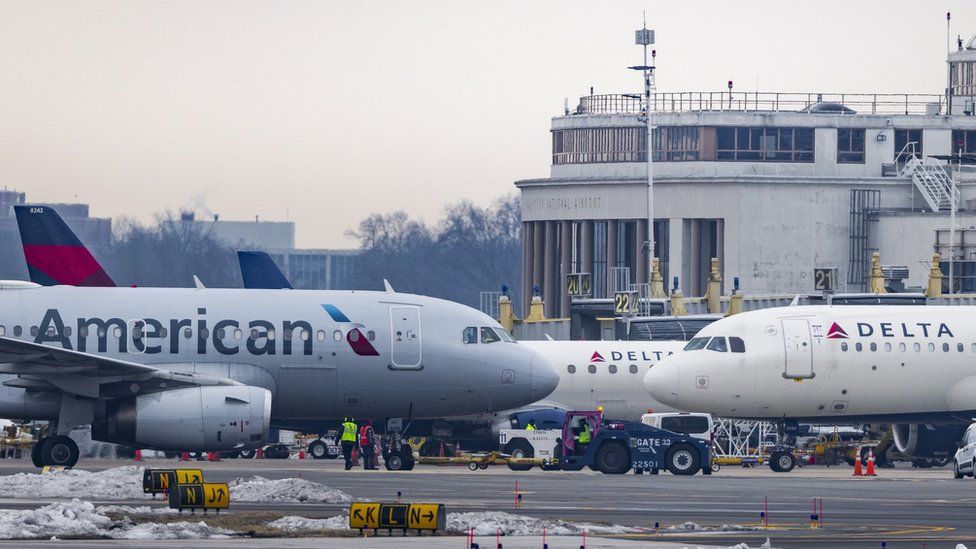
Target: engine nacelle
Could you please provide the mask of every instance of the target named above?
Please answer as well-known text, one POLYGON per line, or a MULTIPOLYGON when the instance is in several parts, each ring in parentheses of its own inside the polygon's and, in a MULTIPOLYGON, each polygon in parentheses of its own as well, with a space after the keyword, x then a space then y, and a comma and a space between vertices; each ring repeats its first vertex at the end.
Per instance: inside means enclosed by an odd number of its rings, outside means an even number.
POLYGON ((968 425, 894 424, 892 428, 894 443, 898 451, 909 456, 917 458, 942 458, 951 457, 956 450, 958 441, 968 425))
POLYGON ((208 386, 182 388, 108 401, 104 409, 97 412, 92 427, 92 439, 139 447, 171 451, 227 451, 257 448, 264 445, 268 437, 272 397, 268 389, 252 386, 208 386))

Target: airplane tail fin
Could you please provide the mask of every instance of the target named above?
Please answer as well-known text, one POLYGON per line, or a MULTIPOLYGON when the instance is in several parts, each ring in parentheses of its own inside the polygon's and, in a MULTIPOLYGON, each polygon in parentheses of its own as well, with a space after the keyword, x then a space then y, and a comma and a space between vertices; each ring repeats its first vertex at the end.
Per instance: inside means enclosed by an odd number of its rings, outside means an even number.
POLYGON ((244 285, 248 289, 292 289, 292 286, 268 253, 259 251, 238 251, 238 257, 244 285))
POLYGON ((14 207, 31 281, 45 286, 58 285, 105 287, 115 287, 115 283, 89 251, 53 208, 46 206, 28 206, 16 205, 14 207))

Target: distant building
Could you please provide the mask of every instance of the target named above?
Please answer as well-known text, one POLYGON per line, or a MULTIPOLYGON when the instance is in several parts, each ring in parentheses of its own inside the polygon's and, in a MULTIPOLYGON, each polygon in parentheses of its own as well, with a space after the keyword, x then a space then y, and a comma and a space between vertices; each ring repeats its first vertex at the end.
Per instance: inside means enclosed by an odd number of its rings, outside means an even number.
MULTIPOLYGON (((675 277, 685 295, 703 295, 711 257, 720 258, 726 293, 736 276, 747 293, 799 293, 816 291, 815 268, 836 269, 835 290, 864 291, 872 252, 879 251, 883 263, 906 275, 905 286, 923 286, 932 252, 938 248, 948 256, 948 246, 937 247, 936 230, 949 228, 951 208, 956 208, 956 227, 976 227, 976 85, 976 38, 950 55, 950 102, 945 95, 716 92, 654 93, 652 97, 655 255, 660 258, 667 286, 675 277)), ((575 108, 551 119, 551 174, 547 178, 516 181, 521 192, 523 251, 523 308, 536 285, 542 289, 548 317, 569 316, 570 300, 565 291, 567 273, 591 273, 593 298, 611 298, 614 292, 648 284, 647 209, 646 129, 640 119, 640 95, 611 94, 582 96, 575 108)), ((957 261, 975 260, 958 246, 953 254, 957 261)))
POLYGON ((295 289, 328 289, 332 290, 349 289, 357 289, 355 274, 355 262, 362 251, 356 250, 296 249, 290 250, 271 250, 269 253, 282 270, 295 289))
POLYGON ((197 219, 193 212, 182 212, 181 217, 181 223, 191 223, 205 233, 209 233, 218 240, 235 249, 257 249, 261 250, 278 249, 293 249, 295 245, 295 223, 290 221, 259 221, 256 217, 254 221, 230 220, 222 220, 216 215, 211 219, 197 219))

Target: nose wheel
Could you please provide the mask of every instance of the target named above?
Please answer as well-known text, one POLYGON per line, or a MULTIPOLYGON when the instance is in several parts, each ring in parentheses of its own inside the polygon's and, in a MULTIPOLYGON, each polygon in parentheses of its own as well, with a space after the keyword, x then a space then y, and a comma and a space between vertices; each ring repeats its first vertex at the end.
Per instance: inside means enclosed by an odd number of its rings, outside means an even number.
POLYGON ((52 437, 43 437, 37 441, 31 450, 31 458, 34 465, 38 467, 49 466, 54 466, 73 467, 77 462, 79 458, 79 449, 74 440, 67 436, 60 435, 52 437))

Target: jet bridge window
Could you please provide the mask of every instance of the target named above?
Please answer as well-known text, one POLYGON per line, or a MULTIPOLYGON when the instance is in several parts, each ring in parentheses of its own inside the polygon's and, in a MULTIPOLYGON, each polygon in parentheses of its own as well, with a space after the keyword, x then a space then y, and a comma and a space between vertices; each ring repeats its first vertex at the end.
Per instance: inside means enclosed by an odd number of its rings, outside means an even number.
POLYGON ((478 341, 478 329, 475 327, 468 327, 463 330, 463 334, 462 339, 464 344, 476 344, 478 341))
POLYGON ((728 348, 725 337, 713 337, 710 341, 706 347, 707 350, 715 351, 724 353, 728 351, 728 348))
POLYGON ((709 337, 697 337, 690 340, 689 342, 684 348, 685 351, 692 351, 704 349, 709 341, 709 337))
POLYGON ((487 344, 501 341, 501 339, 498 335, 492 328, 488 327, 481 327, 481 343, 487 344))

